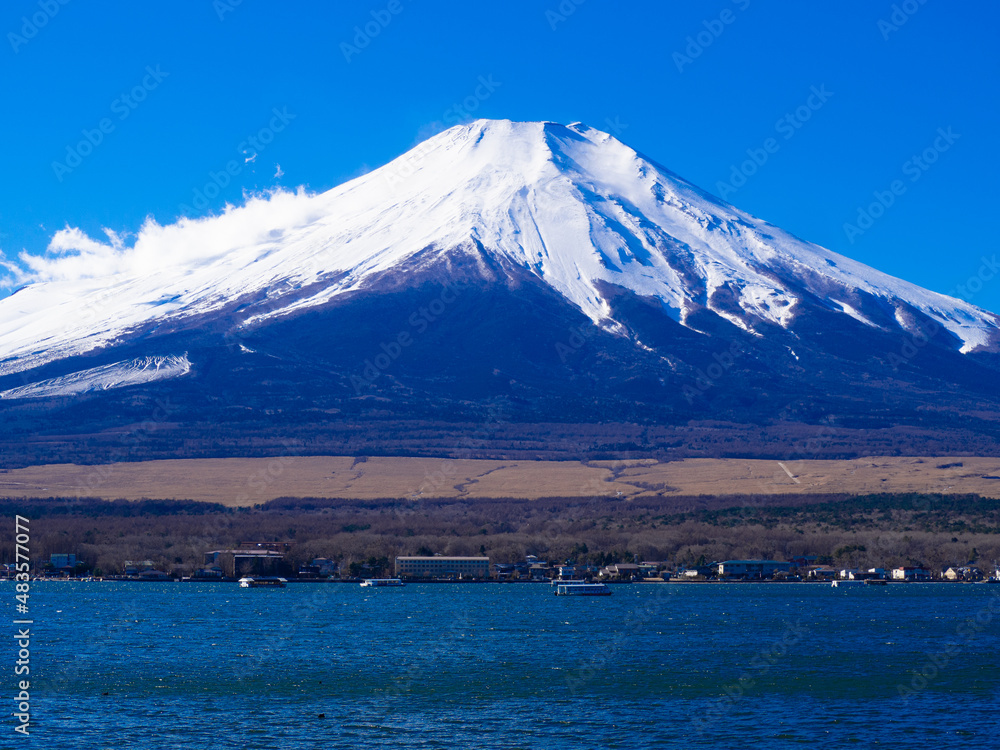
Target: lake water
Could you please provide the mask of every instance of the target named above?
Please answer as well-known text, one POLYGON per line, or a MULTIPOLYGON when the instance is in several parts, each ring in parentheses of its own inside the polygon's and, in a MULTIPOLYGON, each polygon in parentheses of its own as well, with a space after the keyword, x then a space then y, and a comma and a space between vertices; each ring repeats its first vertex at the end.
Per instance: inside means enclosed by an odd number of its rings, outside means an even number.
MULTIPOLYGON (((36 583, 32 583, 32 734, 28 741, 15 734, 9 717, 0 746, 53 750, 179 748, 692 748, 1000 748, 1000 586, 912 584, 843 589, 801 584, 621 585, 607 598, 554 597, 548 585, 420 585, 378 590, 343 584, 293 584, 279 590, 241 589, 234 584, 36 583)), ((13 585, 0 585, 9 623, 15 616, 13 585)), ((13 667, 4 666, 4 691, 14 696, 13 667)))

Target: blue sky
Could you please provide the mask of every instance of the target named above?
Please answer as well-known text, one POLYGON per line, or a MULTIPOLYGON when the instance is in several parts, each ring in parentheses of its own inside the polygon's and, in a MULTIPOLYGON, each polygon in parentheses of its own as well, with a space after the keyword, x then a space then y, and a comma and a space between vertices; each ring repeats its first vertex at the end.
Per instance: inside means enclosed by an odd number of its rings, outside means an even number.
POLYGON ((0 86, 9 111, 0 124, 3 176, 0 186, 0 248, 10 262, 21 252, 43 255, 54 232, 70 225, 103 240, 103 227, 127 236, 149 216, 168 224, 182 214, 207 215, 251 192, 279 186, 321 191, 383 164, 448 124, 477 117, 584 122, 607 131, 699 186, 791 232, 908 280, 1000 312, 1000 275, 994 268, 1000 108, 998 104, 1000 3, 874 2, 809 3, 731 0, 697 3, 579 1, 454 3, 414 0, 274 3, 257 0, 86 3, 81 0, 10 1, 0 5, 0 86))

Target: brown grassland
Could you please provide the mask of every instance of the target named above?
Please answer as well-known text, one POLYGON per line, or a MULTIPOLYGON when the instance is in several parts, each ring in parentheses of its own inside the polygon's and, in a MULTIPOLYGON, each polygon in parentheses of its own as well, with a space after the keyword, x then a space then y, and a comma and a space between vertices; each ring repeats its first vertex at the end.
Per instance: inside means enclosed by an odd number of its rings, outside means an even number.
POLYGON ((42 465, 0 472, 0 496, 11 498, 46 497, 83 497, 135 500, 147 498, 187 500, 216 503, 230 507, 250 507, 283 497, 313 497, 350 499, 481 498, 616 497, 630 499, 679 496, 753 494, 767 495, 901 493, 975 494, 987 498, 1000 498, 1000 458, 968 457, 870 457, 846 460, 690 459, 668 462, 647 459, 611 461, 549 461, 390 457, 323 457, 281 456, 264 458, 180 459, 84 466, 71 464, 42 465))

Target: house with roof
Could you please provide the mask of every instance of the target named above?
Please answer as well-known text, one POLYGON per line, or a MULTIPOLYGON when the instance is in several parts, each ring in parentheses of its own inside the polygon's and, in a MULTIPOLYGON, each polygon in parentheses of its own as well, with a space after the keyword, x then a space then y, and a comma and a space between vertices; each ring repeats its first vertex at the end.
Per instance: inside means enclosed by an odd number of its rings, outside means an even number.
POLYGON ((808 568, 806 577, 811 580, 818 580, 829 581, 834 579, 837 575, 838 571, 833 568, 828 566, 819 565, 808 568))
POLYGON ((909 581, 913 582, 922 581, 928 581, 932 580, 932 576, 931 571, 921 566, 900 566, 892 570, 892 579, 900 581, 909 581))
POLYGON ((150 570, 154 569, 155 565, 152 560, 136 561, 127 560, 123 564, 123 575, 130 577, 137 577, 144 572, 150 570))
POLYGON ((573 579, 577 577, 577 566, 575 565, 568 564, 558 566, 557 570, 559 579, 573 579))
POLYGON ((599 571, 599 577, 606 579, 631 580, 640 576, 640 569, 639 565, 632 563, 618 563, 606 566, 599 571))
POLYGON ((638 563, 640 575, 644 578, 653 578, 658 576, 661 569, 662 568, 666 567, 666 563, 655 562, 653 561, 641 561, 638 563))
POLYGON ((339 564, 334 560, 327 558, 313 558, 309 566, 316 567, 319 577, 328 577, 337 575, 339 572, 339 564))
POLYGON ((817 565, 818 555, 798 555, 800 556, 791 557, 788 561, 793 569, 797 569, 802 570, 817 565))
POLYGON ((553 570, 548 564, 547 562, 537 562, 529 565, 528 574, 531 580, 547 580, 552 578, 553 570))
POLYGON ((944 571, 943 576, 945 579, 953 581, 978 581, 983 580, 985 576, 981 570, 973 566, 960 566, 958 567, 950 567, 944 571))
POLYGON ((198 568, 192 576, 192 579, 210 581, 224 579, 224 574, 221 567, 216 565, 198 568))

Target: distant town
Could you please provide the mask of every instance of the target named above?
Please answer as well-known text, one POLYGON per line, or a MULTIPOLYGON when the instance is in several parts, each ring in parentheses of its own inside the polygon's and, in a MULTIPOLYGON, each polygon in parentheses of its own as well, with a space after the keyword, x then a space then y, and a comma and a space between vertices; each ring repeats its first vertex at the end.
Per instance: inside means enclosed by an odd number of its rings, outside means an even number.
MULTIPOLYGON (((293 565, 286 560, 291 542, 240 542, 233 548, 205 551, 203 565, 190 575, 158 569, 152 560, 124 561, 120 570, 106 571, 93 567, 73 553, 55 553, 32 571, 33 578, 59 580, 232 582, 246 576, 279 576, 289 581, 314 582, 358 582, 366 579, 393 576, 404 580, 430 582, 550 582, 554 580, 579 580, 615 583, 660 582, 694 583, 705 582, 829 582, 842 580, 864 582, 1000 582, 1000 566, 959 565, 934 570, 919 564, 885 568, 838 568, 824 562, 820 556, 808 555, 786 560, 727 560, 688 566, 675 566, 663 561, 616 562, 603 565, 579 564, 573 561, 554 563, 529 554, 517 562, 492 562, 488 556, 450 556, 438 554, 397 556, 391 563, 388 556, 353 562, 345 566, 332 558, 315 558, 305 565, 293 565)), ((0 579, 15 578, 15 564, 0 565, 0 579)))

